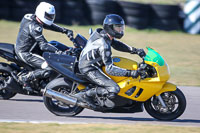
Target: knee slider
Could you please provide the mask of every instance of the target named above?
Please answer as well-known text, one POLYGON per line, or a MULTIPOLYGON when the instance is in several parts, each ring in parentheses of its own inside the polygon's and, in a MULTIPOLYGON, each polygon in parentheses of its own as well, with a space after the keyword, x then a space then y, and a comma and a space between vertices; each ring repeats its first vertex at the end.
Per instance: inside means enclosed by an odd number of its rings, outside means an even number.
POLYGON ((103 96, 107 96, 109 93, 107 89, 99 87, 98 89, 97 87, 97 94, 103 96))
POLYGON ((46 78, 50 76, 50 71, 44 71, 43 73, 43 77, 46 78))
POLYGON ((112 92, 108 94, 108 99, 113 99, 118 95, 116 93, 112 93, 112 92))
POLYGON ((108 89, 109 92, 118 94, 120 92, 120 88, 117 84, 116 86, 110 87, 108 89))

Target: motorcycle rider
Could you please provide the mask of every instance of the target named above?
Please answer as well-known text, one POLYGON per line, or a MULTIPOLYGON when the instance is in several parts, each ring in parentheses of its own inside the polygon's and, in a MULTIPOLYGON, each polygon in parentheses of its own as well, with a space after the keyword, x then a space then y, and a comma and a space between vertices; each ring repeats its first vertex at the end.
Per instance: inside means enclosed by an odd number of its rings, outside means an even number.
POLYGON ((117 76, 123 76, 137 78, 139 75, 139 70, 129 70, 117 67, 118 66, 113 65, 113 61, 111 56, 112 54, 111 50, 111 46, 115 49, 124 52, 128 52, 132 54, 137 54, 141 57, 144 57, 146 55, 143 49, 139 49, 132 47, 129 46, 115 39, 115 38, 120 39, 124 36, 125 23, 122 17, 118 15, 114 14, 110 14, 105 17, 103 24, 103 29, 99 28, 91 35, 85 47, 82 51, 79 60, 79 69, 82 74, 90 81, 96 85, 98 86, 98 87, 90 89, 85 92, 81 92, 75 95, 78 99, 78 100, 87 104, 92 107, 94 107, 94 104, 91 104, 92 100, 92 98, 96 95, 105 96, 106 94, 107 98, 104 105, 107 107, 112 108, 116 105, 109 99, 114 99, 117 94, 119 93, 120 89, 120 88, 116 82, 115 82, 104 73, 101 69, 104 64, 106 72, 110 75, 117 76))
POLYGON ((36 68, 36 70, 28 73, 29 74, 22 74, 19 78, 19 82, 20 80, 24 84, 24 88, 28 90, 28 91, 32 91, 28 81, 38 78, 44 78, 48 76, 49 76, 50 72, 49 70, 45 69, 45 61, 42 56, 40 56, 38 51, 44 51, 62 53, 57 48, 52 45, 48 44, 47 40, 45 38, 42 33, 44 28, 54 31, 64 33, 68 35, 69 36, 73 36, 73 31, 59 26, 53 23, 55 18, 55 10, 54 6, 50 4, 45 2, 41 2, 37 7, 35 13, 36 14, 26 14, 22 19, 17 39, 15 47, 15 51, 17 55, 21 60, 35 68, 36 68), (33 53, 33 46, 35 46, 37 52, 33 53))

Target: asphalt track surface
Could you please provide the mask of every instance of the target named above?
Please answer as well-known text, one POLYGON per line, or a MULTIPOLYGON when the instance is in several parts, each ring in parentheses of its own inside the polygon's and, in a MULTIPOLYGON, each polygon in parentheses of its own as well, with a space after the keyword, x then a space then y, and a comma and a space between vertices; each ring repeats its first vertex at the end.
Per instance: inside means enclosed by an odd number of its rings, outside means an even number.
POLYGON ((177 119, 173 121, 167 122, 159 121, 153 118, 149 115, 145 111, 141 113, 128 114, 114 113, 106 113, 96 112, 86 109, 78 115, 74 117, 66 117, 56 116, 48 111, 44 105, 43 102, 42 97, 28 96, 17 94, 16 96, 9 100, 0 100, 0 122, 28 122, 35 123, 39 122, 44 123, 54 122, 58 123, 77 124, 100 123, 104 123, 105 124, 109 123, 114 124, 155 124, 167 125, 188 126, 196 126, 200 127, 200 87, 186 87, 180 86, 178 87, 182 90, 186 97, 187 102, 187 106, 185 111, 184 114, 177 119))

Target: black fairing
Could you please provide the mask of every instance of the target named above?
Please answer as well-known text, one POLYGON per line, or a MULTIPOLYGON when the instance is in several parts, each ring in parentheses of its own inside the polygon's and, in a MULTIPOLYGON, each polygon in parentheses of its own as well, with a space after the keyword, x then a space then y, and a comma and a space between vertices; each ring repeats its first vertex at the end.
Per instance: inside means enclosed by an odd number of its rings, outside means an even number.
POLYGON ((80 83, 85 83, 86 81, 79 78, 74 74, 74 70, 76 59, 77 58, 73 56, 63 55, 53 54, 55 53, 44 52, 43 55, 44 58, 47 62, 49 66, 59 73, 60 73, 65 76, 72 80, 77 82, 80 83))
POLYGON ((29 70, 32 70, 33 68, 19 59, 16 55, 15 53, 14 46, 13 44, 5 43, 0 43, 0 56, 5 59, 9 61, 14 62, 20 66, 22 66, 29 70))
POLYGON ((143 112, 143 104, 142 102, 138 102, 122 97, 118 95, 113 99, 111 100, 115 103, 115 107, 112 109, 108 109, 103 112, 107 113, 132 113, 139 112, 143 112))
POLYGON ((0 43, 0 56, 10 61, 14 61, 15 59, 14 45, 13 44, 5 43, 0 43))
POLYGON ((143 112, 143 103, 137 102, 137 103, 130 105, 132 106, 126 106, 128 107, 124 106, 120 107, 121 106, 118 107, 114 107, 113 109, 109 109, 102 112, 107 113, 130 113, 143 112))
POLYGON ((49 43, 56 47, 57 48, 62 51, 68 50, 69 48, 69 47, 57 41, 50 41, 49 43))
MULTIPOLYGON (((87 39, 81 35, 79 34, 77 34, 77 35, 74 40, 74 41, 79 47, 84 48, 87 42, 87 39)), ((70 47, 67 46, 57 41, 52 40, 52 41, 49 42, 49 43, 57 48, 62 51, 65 51, 69 49, 70 47)))

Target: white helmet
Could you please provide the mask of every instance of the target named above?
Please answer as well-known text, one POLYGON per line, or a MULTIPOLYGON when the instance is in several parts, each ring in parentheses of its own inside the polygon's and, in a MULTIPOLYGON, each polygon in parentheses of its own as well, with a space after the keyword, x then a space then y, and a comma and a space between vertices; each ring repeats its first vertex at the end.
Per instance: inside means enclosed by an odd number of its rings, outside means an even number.
POLYGON ((37 7, 36 10, 35 15, 44 23, 48 25, 52 25, 54 21, 55 17, 55 10, 54 6, 50 4, 45 2, 41 2, 37 7))

